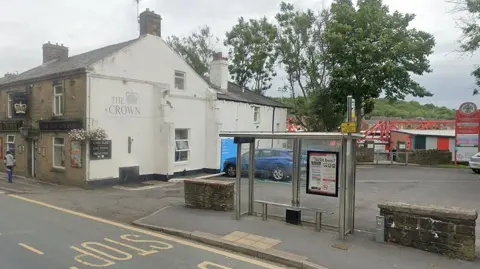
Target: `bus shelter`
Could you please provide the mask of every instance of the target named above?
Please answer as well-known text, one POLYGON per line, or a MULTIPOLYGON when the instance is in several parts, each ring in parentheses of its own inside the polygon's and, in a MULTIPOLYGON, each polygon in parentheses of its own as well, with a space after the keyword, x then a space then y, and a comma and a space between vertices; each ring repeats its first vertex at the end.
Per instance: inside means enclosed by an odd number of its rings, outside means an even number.
MULTIPOLYGON (((222 132, 219 137, 226 138, 233 138, 236 145, 236 167, 242 167, 242 161, 255 164, 256 140, 265 139, 278 139, 287 140, 293 144, 291 187, 291 208, 301 208, 301 192, 305 192, 309 195, 326 195, 338 200, 338 222, 333 228, 338 230, 340 240, 344 240, 346 235, 354 232, 355 202, 355 150, 356 140, 362 138, 361 134, 326 133, 320 132, 275 133, 261 132, 222 132), (311 150, 307 151, 306 168, 306 188, 302 187, 300 183, 302 160, 302 142, 308 140, 339 141, 339 146, 337 151, 311 150), (245 143, 249 146, 247 162, 244 156, 242 160, 242 147, 245 143)), ((255 201, 255 165, 248 166, 247 211, 242 213, 241 177, 241 169, 236 173, 235 208, 235 217, 238 221, 244 214, 253 215, 255 201)), ((316 204, 317 209, 322 210, 322 204, 316 204)), ((321 223, 321 219, 317 220, 317 225, 321 223)))

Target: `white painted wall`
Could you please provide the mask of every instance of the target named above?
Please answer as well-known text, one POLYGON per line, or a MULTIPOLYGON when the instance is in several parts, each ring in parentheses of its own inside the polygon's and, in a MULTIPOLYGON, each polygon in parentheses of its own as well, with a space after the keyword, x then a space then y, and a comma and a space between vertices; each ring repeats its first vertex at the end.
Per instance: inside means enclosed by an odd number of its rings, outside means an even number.
MULTIPOLYGON (((272 120, 274 108, 269 106, 254 105, 246 103, 234 102, 222 100, 217 100, 218 118, 221 125, 220 130, 222 132, 236 131, 255 132, 272 132, 272 120), (256 124, 254 121, 254 106, 260 107, 260 119, 256 124)), ((274 132, 286 132, 286 128, 287 108, 275 108, 274 125, 274 132)), ((268 148, 272 147, 272 140, 268 139, 262 139, 257 142, 257 148, 268 148)), ((286 140, 274 140, 273 147, 276 148, 286 147, 286 140)))
POLYGON ((99 126, 106 129, 113 143, 112 160, 90 161, 90 179, 96 179, 118 176, 118 167, 140 164, 140 174, 172 174, 179 171, 206 168, 216 168, 219 161, 218 119, 216 118, 215 107, 216 94, 203 79, 199 76, 172 50, 165 43, 160 37, 146 35, 131 45, 95 64, 91 67, 90 96, 90 114, 89 122, 95 123, 99 126), (137 92, 142 115, 134 119, 113 117, 105 111, 107 105, 111 104, 113 96, 125 96, 127 91, 137 92), (175 128, 190 128, 190 157, 188 163, 174 164, 175 140, 175 128), (186 81, 184 90, 174 89, 175 71, 185 72, 186 81), (127 154, 127 137, 132 135, 135 140, 133 144, 134 152, 127 154))

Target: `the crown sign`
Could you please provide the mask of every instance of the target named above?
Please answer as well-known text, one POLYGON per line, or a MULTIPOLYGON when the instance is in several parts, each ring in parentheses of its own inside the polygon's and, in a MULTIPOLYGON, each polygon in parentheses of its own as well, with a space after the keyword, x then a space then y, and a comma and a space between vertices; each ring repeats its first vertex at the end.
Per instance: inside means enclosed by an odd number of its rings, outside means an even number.
POLYGON ((26 113, 27 105, 20 102, 14 105, 15 112, 18 114, 24 114, 26 113))
POLYGON ((138 94, 134 92, 127 92, 126 94, 126 98, 127 104, 134 105, 132 104, 137 104, 138 94))

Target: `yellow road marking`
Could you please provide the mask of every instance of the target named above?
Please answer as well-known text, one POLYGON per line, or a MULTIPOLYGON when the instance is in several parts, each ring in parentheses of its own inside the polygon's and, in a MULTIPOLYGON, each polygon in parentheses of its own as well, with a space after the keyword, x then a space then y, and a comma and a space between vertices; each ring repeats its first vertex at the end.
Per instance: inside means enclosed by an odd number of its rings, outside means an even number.
POLYGON ((187 246, 192 247, 213 253, 234 259, 240 261, 269 269, 281 269, 284 268, 258 260, 247 257, 242 256, 225 251, 188 241, 183 240, 178 238, 167 236, 162 234, 147 230, 142 229, 132 226, 120 223, 89 215, 49 204, 20 196, 11 194, 7 196, 28 202, 46 207, 83 218, 95 221, 140 233, 167 240, 171 241, 187 246))
POLYGON ((41 251, 30 246, 23 243, 19 243, 17 244, 25 248, 26 249, 31 251, 39 255, 43 255, 44 253, 41 251))

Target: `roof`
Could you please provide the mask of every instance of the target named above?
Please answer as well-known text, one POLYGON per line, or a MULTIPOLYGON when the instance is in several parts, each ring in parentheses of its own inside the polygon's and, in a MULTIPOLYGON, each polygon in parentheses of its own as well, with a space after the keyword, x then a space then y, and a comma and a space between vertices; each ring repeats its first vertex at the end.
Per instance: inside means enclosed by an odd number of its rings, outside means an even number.
MULTIPOLYGON (((228 82, 227 91, 222 90, 218 87, 210 83, 209 83, 212 88, 217 91, 217 99, 222 100, 238 102, 261 105, 276 107, 285 108, 289 108, 289 106, 275 100, 271 98, 257 93, 247 89, 242 89, 242 87, 232 82, 228 82)), ((208 83, 209 81, 207 78, 206 80, 208 83)))
POLYGON ((400 130, 391 130, 391 132, 405 133, 406 134, 414 135, 433 136, 453 137, 455 137, 455 130, 419 130, 407 129, 404 129, 400 130))
POLYGON ((84 53, 69 57, 66 61, 59 61, 57 60, 46 63, 10 78, 4 80, 0 79, 0 86, 4 85, 38 78, 50 75, 81 69, 85 69, 91 65, 109 56, 119 50, 128 46, 138 40, 139 38, 112 45, 97 49, 84 53))

